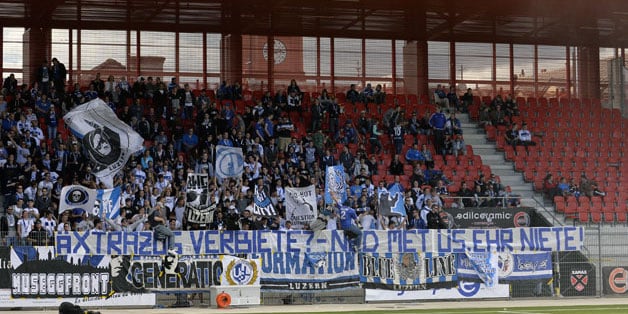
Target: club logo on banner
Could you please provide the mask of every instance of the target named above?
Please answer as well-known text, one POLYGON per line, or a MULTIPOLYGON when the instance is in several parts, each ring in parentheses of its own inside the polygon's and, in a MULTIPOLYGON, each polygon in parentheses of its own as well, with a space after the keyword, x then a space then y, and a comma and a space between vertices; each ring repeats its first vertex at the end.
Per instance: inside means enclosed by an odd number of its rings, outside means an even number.
POLYGON ((214 213, 216 209, 216 204, 211 202, 208 189, 209 183, 209 178, 208 174, 196 173, 188 173, 186 186, 187 190, 186 195, 186 218, 188 223, 197 223, 203 225, 213 223, 214 213))
POLYGON ((243 172, 244 162, 243 153, 241 148, 218 145, 216 148, 216 160, 215 173, 217 177, 221 179, 233 177, 237 177, 241 176, 243 172))
POLYGON ((340 202, 344 203, 347 199, 348 196, 346 190, 347 187, 345 179, 345 173, 343 165, 337 165, 335 166, 331 166, 326 168, 325 184, 325 193, 324 195, 326 204, 333 204, 332 193, 336 194, 339 198, 340 202))
POLYGON ((244 259, 226 255, 221 255, 220 258, 225 269, 221 274, 221 285, 224 286, 247 285, 259 285, 260 283, 261 259, 244 259))
POLYGON ((380 213, 384 216, 397 215, 405 216, 407 214, 404 206, 405 202, 405 197, 398 184, 394 184, 387 192, 380 193, 378 198, 379 202, 380 213))
POLYGON ((276 216, 277 214, 276 210, 274 207, 270 198, 266 193, 263 188, 259 188, 256 184, 254 192, 254 203, 253 214, 260 216, 276 216))
POLYGON ((311 186, 300 188, 285 188, 286 206, 286 220, 291 221, 295 229, 302 229, 304 225, 308 225, 315 220, 318 215, 317 203, 314 185, 309 185, 311 186))
POLYGON ((103 100, 97 98, 87 103, 81 105, 73 109, 64 116, 64 120, 74 135, 80 139, 89 159, 94 165, 93 173, 100 178, 112 178, 126 163, 129 157, 134 153, 142 149, 143 143, 143 138, 128 125, 117 118, 115 114, 103 100))
MULTIPOLYGON (((528 252, 526 253, 498 252, 498 274, 500 282, 504 281, 525 280, 544 279, 551 278, 553 273, 553 267, 552 263, 551 252, 528 252)), ((464 254, 460 254, 458 264, 458 274, 460 278, 471 280, 478 280, 479 278, 470 260, 464 254)))

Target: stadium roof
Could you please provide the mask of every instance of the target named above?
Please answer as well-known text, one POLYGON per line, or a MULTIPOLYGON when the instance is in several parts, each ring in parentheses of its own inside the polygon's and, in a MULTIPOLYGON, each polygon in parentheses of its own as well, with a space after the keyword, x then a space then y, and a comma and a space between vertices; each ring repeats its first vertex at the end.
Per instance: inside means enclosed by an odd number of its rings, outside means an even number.
POLYGON ((262 35, 339 37, 472 42, 493 42, 529 44, 582 45, 621 47, 628 43, 628 0, 431 0, 192 0, 188 1, 178 0, 31 0, 25 1, 5 0, 0 3, 0 25, 7 27, 27 27, 136 30, 227 33, 262 35))

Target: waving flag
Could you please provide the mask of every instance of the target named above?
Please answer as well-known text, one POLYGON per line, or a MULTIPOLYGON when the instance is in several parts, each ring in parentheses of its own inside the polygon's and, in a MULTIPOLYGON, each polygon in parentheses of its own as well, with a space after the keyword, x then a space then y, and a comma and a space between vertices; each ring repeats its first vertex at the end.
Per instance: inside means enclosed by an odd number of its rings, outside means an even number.
POLYGON ((259 188, 256 184, 254 192, 254 204, 253 213, 258 216, 264 216, 268 217, 277 215, 276 209, 274 207, 270 198, 264 190, 264 188, 259 188))
POLYGON ((218 178, 221 179, 233 177, 240 177, 243 172, 244 161, 242 149, 240 148, 218 145, 216 148, 216 158, 215 173, 218 178))
POLYGON ((335 166, 331 166, 326 168, 325 185, 325 204, 332 204, 333 200, 331 194, 333 193, 338 196, 340 201, 344 203, 347 199, 348 196, 346 191, 347 185, 346 186, 344 167, 341 165, 337 165, 335 166))
POLYGON ((385 216, 394 215, 399 215, 403 216, 407 215, 404 205, 405 201, 404 193, 400 189, 398 184, 394 184, 387 192, 380 193, 378 197, 379 203, 380 213, 385 216))
POLYGON ((120 202, 121 192, 119 187, 111 189, 90 189, 80 185, 72 185, 63 187, 61 194, 62 197, 59 208, 60 214, 66 210, 72 210, 78 208, 82 209, 87 213, 99 217, 106 217, 110 219, 116 219, 120 214, 120 202))
POLYGON ((89 159, 94 166, 93 171, 96 176, 105 182, 111 182, 113 177, 119 170, 123 168, 130 156, 143 148, 143 138, 128 125, 117 118, 115 114, 108 106, 105 102, 98 98, 81 105, 73 109, 64 116, 64 120, 74 135, 80 139, 89 159))

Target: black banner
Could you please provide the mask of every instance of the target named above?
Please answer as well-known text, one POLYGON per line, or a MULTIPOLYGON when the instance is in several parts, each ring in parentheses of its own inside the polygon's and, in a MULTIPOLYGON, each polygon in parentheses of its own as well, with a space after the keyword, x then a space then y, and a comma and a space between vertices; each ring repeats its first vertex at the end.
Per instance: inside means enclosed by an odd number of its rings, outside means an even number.
POLYGON ((536 211, 532 208, 525 207, 517 208, 487 207, 474 207, 472 208, 447 208, 446 211, 450 214, 449 223, 451 228, 503 228, 526 227, 532 226, 532 217, 536 211))
POLYGON ((11 260, 11 250, 9 246, 0 246, 0 289, 10 289, 12 285, 11 284, 11 275, 12 271, 11 260))
POLYGON ((612 294, 626 294, 628 291, 628 266, 617 266, 613 267, 602 267, 603 281, 603 292, 605 295, 612 294))
POLYGON ((52 247, 13 247, 14 253, 11 261, 12 271, 10 276, 11 284, 11 295, 15 298, 46 298, 69 297, 100 297, 107 296, 110 291, 110 273, 108 267, 102 264, 103 256, 83 256, 77 257, 54 256, 52 247))
POLYGON ((561 263, 560 268, 560 290, 562 296, 594 296, 596 292, 595 267, 589 263, 561 263))

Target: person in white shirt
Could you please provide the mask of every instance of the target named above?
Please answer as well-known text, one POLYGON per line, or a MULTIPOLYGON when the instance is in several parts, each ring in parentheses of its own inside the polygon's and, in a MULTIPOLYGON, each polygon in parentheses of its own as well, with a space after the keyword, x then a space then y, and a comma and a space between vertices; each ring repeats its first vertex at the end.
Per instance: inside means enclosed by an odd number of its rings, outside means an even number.
POLYGON ((518 133, 519 144, 527 147, 528 146, 534 146, 537 144, 536 143, 532 141, 532 133, 527 129, 527 125, 525 122, 522 126, 522 129, 519 130, 518 133))
POLYGON ((22 245, 26 245, 28 236, 32 230, 34 226, 35 219, 30 217, 29 213, 27 211, 23 211, 22 214, 22 218, 18 220, 17 226, 18 242, 22 245))
POLYGON ((45 217, 41 218, 42 226, 46 231, 49 237, 53 237, 54 235, 55 230, 57 230, 57 222, 53 215, 52 211, 47 211, 45 217))

